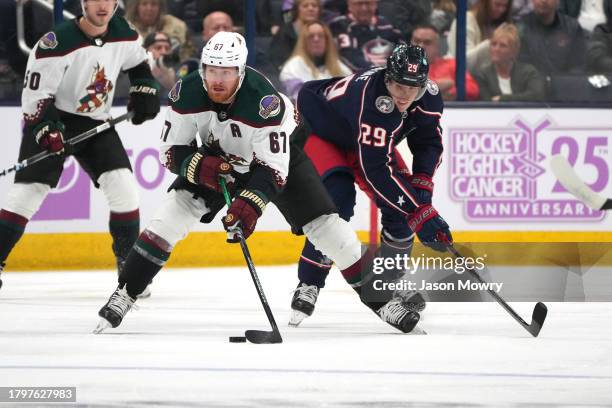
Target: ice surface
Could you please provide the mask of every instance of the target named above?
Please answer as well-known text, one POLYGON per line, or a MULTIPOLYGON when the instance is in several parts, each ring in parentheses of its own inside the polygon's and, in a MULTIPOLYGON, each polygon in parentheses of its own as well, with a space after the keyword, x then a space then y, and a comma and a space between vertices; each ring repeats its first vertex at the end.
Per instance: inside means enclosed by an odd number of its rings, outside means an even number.
MULTIPOLYGON (((227 342, 229 336, 242 336, 245 329, 268 329, 267 321, 246 268, 186 269, 163 270, 154 281, 152 298, 138 301, 140 310, 130 312, 120 327, 96 336, 90 333, 97 323, 97 311, 116 287, 116 275, 111 271, 14 273, 3 273, 4 285, 0 292, 0 386, 77 386, 77 403, 82 406, 177 407, 478 407, 581 407, 612 406, 612 303, 549 303, 549 316, 539 337, 534 339, 494 303, 429 303, 422 326, 430 334, 426 336, 403 335, 385 324, 361 304, 335 270, 320 297, 314 315, 297 328, 287 328, 291 290, 297 285, 295 266, 257 268, 284 339, 281 345, 259 345, 227 342)), ((533 303, 513 303, 514 308, 529 321, 533 303)))

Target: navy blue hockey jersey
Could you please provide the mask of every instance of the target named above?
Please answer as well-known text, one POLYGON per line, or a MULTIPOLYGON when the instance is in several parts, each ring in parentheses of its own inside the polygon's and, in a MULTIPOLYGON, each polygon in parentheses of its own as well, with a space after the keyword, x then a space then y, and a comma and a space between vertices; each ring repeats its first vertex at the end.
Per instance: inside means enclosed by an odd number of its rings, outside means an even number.
POLYGON ((316 135, 346 150, 354 151, 365 179, 376 195, 377 204, 388 206, 406 215, 418 205, 413 189, 404 177, 399 175, 393 159, 393 148, 405 138, 413 155, 412 174, 423 173, 432 177, 441 162, 443 149, 440 122, 443 109, 443 101, 434 82, 430 82, 423 97, 412 104, 405 114, 398 111, 384 83, 385 68, 375 68, 366 71, 362 71, 347 77, 307 82, 299 93, 297 104, 299 110, 316 135))

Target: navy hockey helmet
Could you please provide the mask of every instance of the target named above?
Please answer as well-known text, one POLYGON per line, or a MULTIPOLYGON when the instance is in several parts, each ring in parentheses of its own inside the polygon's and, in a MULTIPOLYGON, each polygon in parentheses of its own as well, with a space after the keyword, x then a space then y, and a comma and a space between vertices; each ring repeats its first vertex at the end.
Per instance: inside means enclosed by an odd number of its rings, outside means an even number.
POLYGON ((392 80, 400 84, 415 87, 422 88, 416 99, 419 99, 424 94, 428 80, 429 66, 425 50, 420 46, 409 44, 399 44, 393 50, 387 61, 386 76, 384 77, 388 80, 392 80))

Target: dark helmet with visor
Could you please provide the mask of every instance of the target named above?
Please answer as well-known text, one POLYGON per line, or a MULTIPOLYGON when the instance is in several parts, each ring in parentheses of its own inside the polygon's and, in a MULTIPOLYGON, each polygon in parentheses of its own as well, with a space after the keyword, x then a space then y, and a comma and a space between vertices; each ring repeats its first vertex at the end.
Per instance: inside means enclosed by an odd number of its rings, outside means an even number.
POLYGON ((428 80, 429 66, 426 54, 424 49, 418 45, 399 44, 393 50, 387 61, 386 76, 386 80, 392 80, 400 84, 415 87, 422 88, 416 99, 421 98, 425 91, 428 80))

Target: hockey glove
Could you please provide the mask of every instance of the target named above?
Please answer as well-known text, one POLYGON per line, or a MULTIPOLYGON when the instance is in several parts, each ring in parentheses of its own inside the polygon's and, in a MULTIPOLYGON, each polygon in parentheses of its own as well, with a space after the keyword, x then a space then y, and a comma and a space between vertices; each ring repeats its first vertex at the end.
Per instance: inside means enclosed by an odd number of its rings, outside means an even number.
POLYGON ((44 121, 39 124, 32 130, 36 141, 41 147, 51 153, 60 154, 64 152, 64 137, 63 135, 65 128, 62 122, 44 121))
POLYGON ((416 233, 420 241, 426 246, 438 251, 442 252, 446 251, 447 244, 452 243, 452 237, 448 225, 445 221, 438 213, 436 209, 429 204, 418 206, 408 218, 408 224, 412 231, 416 233))
POLYGON ((253 233, 258 219, 262 214, 267 203, 266 199, 262 197, 260 193, 243 189, 234 200, 228 210, 227 214, 222 220, 223 225, 227 233, 227 242, 232 243, 236 243, 240 241, 240 230, 245 240, 253 233))
POLYGON ((231 184, 234 179, 230 176, 233 166, 223 159, 215 156, 206 156, 199 151, 184 160, 180 171, 182 176, 186 178, 190 182, 194 184, 199 184, 209 188, 217 192, 222 192, 219 182, 219 177, 223 175, 228 183, 228 188, 231 192, 231 184))
POLYGON ((432 180, 428 175, 423 173, 411 175, 408 177, 408 181, 415 191, 417 196, 416 197, 420 205, 421 204, 431 204, 434 184, 432 180))
POLYGON ((159 84, 153 80, 142 79, 136 80, 131 84, 129 91, 129 101, 127 107, 128 111, 134 111, 134 117, 131 119, 133 124, 138 125, 150 119, 153 119, 160 112, 159 88, 159 84))

